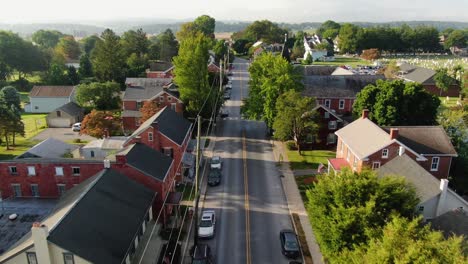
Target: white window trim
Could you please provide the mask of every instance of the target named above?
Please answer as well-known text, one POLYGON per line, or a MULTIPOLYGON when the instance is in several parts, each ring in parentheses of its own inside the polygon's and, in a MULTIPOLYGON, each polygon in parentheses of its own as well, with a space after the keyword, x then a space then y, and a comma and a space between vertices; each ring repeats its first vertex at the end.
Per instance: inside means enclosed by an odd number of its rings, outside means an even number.
POLYGON ((35 197, 39 197, 39 189, 38 184, 30 184, 31 192, 32 196, 35 197), (32 189, 33 191, 33 187, 34 185, 37 189, 37 191, 36 195, 34 195, 32 189))
POLYGON ((438 169, 440 162, 440 157, 432 157, 431 162, 431 171, 438 171, 438 169), (433 168, 434 163, 435 164, 438 165, 435 167, 437 168, 433 168), (437 160, 437 162, 435 163, 434 160, 437 160))
POLYGON ((73 176, 77 176, 81 175, 81 171, 80 167, 73 167, 71 168, 72 170, 72 174, 73 176), (79 170, 79 173, 75 173, 74 170, 76 168, 79 170))
POLYGON ((350 153, 351 153, 348 147, 347 151, 347 155, 346 159, 349 163, 350 159, 350 155, 351 157, 350 153))
POLYGON ((372 167, 372 169, 376 169, 380 168, 381 164, 381 162, 373 162, 372 167), (377 167, 375 166, 378 165, 377 167))
POLYGON ((324 105, 329 108, 331 107, 331 100, 329 99, 325 99, 324 101, 324 105), (327 104, 328 101, 328 106, 327 104))
POLYGON ((21 184, 14 183, 16 184, 11 184, 12 190, 13 188, 13 193, 14 197, 22 197, 23 195, 22 196, 21 184), (15 187, 19 187, 19 190, 20 194, 21 195, 17 196, 15 191, 15 187))
POLYGON ((175 103, 171 103, 171 109, 175 111, 176 111, 177 104, 175 103))
POLYGON ((148 132, 148 141, 152 141, 151 142, 155 139, 154 138, 153 132, 148 132))
POLYGON ((344 109, 345 107, 345 100, 344 99, 340 99, 339 102, 339 109, 344 109))
POLYGON ((9 170, 10 174, 15 175, 19 174, 18 173, 18 170, 17 166, 9 166, 9 170), (15 168, 16 172, 13 172, 12 169, 15 168))
POLYGON ((328 129, 331 130, 336 130, 337 128, 337 122, 335 121, 329 121, 328 124, 328 129))
POLYGON ((324 114, 324 118, 326 119, 330 118, 330 113, 327 111, 325 111, 324 114))
POLYGON ((37 261, 37 256, 35 252, 26 252, 27 262, 29 264, 35 264, 39 263, 37 261), (34 256, 35 261, 33 262, 30 261, 30 256, 34 256))
POLYGON ((385 148, 386 149, 382 149, 382 158, 387 159, 389 155, 388 156, 389 152, 389 149, 385 148), (386 153, 385 155, 383 154, 386 153))
POLYGON ((55 175, 58 176, 64 176, 64 174, 63 167, 55 167, 55 175), (57 169, 61 169, 61 174, 57 173, 60 171, 57 169))
POLYGON ((28 166, 27 169, 28 172, 28 176, 36 176, 36 174, 35 167, 33 166, 28 166), (30 170, 31 169, 33 170, 30 170))
POLYGON ((64 184, 57 184, 57 189, 59 193, 59 195, 61 195, 65 194, 66 190, 66 185, 64 184), (60 187, 63 186, 63 192, 60 192, 60 187))

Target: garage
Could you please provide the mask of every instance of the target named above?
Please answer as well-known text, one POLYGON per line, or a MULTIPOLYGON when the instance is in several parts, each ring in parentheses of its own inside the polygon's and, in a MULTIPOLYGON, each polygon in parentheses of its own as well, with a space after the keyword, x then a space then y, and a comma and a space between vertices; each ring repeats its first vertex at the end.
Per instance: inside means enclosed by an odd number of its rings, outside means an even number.
POLYGON ((58 128, 71 127, 72 123, 73 124, 69 118, 50 118, 52 119, 48 119, 48 127, 58 128))
POLYGON ((75 123, 80 122, 83 118, 83 113, 84 113, 83 109, 74 102, 70 102, 56 109, 48 114, 46 118, 48 127, 53 128, 62 128, 71 127, 75 123))

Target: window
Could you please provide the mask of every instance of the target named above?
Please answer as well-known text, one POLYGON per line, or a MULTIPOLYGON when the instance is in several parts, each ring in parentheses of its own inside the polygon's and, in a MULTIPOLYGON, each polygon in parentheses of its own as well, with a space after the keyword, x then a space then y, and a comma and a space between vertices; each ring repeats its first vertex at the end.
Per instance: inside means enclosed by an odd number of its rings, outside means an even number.
POLYGON ((29 166, 27 167, 28 171, 28 176, 34 176, 36 175, 35 168, 34 166, 29 166))
POLYGON ((37 184, 32 184, 30 185, 31 189, 31 196, 35 197, 39 197, 39 193, 38 186, 37 184))
POLYGON ((431 171, 438 171, 438 169, 440 158, 438 157, 434 157, 432 158, 431 171))
POLYGON ((419 206, 418 209, 419 212, 423 212, 424 210, 424 206, 419 206))
POLYGON ((353 169, 355 170, 357 167, 358 160, 355 156, 353 162, 353 169))
POLYGON ((173 155, 173 149, 171 148, 163 148, 163 154, 167 156, 170 156, 172 159, 173 155))
POLYGON ((40 108, 37 106, 34 107, 36 110, 40 108))
POLYGON ((176 103, 171 103, 171 110, 176 111, 176 103))
POLYGON ((350 159, 351 154, 349 149, 347 149, 347 155, 346 159, 349 163, 350 159))
POLYGON ((148 132, 148 141, 153 141, 153 133, 152 132, 148 132))
POLYGON ((380 168, 380 162, 373 162, 372 169, 376 169, 380 168))
POLYGON ((141 122, 140 123, 140 118, 135 118, 135 124, 138 128, 140 126, 141 122))
POLYGON ((61 117, 61 111, 56 111, 56 113, 57 117, 61 117))
POLYGON ((336 135, 332 133, 329 133, 327 136, 327 144, 332 144, 336 143, 336 135))
POLYGON ((330 99, 326 99, 325 102, 325 106, 329 108, 330 108, 331 104, 331 100, 330 99))
POLYGON ((15 166, 9 166, 9 168, 10 174, 14 174, 14 175, 18 174, 17 171, 17 167, 15 166))
POLYGON ((136 109, 139 110, 142 106, 142 102, 141 101, 137 101, 136 104, 136 109))
POLYGON ((80 167, 72 167, 72 174, 75 175, 80 175, 80 167))
POLYGON ((26 252, 26 253, 28 264, 38 264, 37 257, 35 252, 26 252))
POLYGON ((55 170, 56 176, 62 176, 64 175, 63 171, 63 167, 55 167, 55 170))
POLYGON ((172 101, 172 97, 168 96, 170 97, 167 97, 167 101, 170 102, 172 101))
POLYGON ((165 102, 164 96, 160 96, 159 99, 160 102, 165 102))
POLYGON ((64 260, 64 264, 74 264, 75 262, 74 263, 74 258, 73 254, 69 253, 63 253, 64 260))
POLYGON ((12 184, 11 187, 12 185, 13 193, 14 197, 21 197, 22 195, 21 188, 20 184, 12 184))
POLYGON ((328 124, 328 129, 331 130, 335 130, 337 127, 337 122, 335 121, 329 121, 328 124))
POLYGON ((66 190, 65 188, 65 184, 57 184, 58 192, 60 196, 64 194, 66 190))
POLYGON ((324 114, 324 118, 327 119, 330 117, 330 113, 327 111, 325 111, 324 114))
POLYGON ((94 151, 90 151, 90 155, 92 158, 95 157, 95 152, 94 151))
POLYGON ((388 149, 383 149, 382 152, 382 158, 388 158, 388 149))
POLYGON ((345 100, 341 99, 339 101, 339 109, 344 109, 345 104, 345 100))

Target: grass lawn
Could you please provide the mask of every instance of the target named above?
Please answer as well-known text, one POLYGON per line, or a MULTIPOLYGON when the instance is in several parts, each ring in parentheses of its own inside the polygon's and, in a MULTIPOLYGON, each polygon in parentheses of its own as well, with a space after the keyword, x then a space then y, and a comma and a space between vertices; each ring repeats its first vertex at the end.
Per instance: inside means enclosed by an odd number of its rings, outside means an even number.
POLYGON ((40 132, 45 129, 46 123, 46 114, 23 114, 22 118, 25 125, 25 134, 26 132, 25 138, 21 137, 22 136, 16 137, 16 146, 9 150, 6 150, 5 144, 0 144, 0 160, 11 159, 18 155, 23 153, 31 147, 38 143, 38 141, 33 141, 30 139, 40 132))
POLYGON ((336 156, 335 152, 331 151, 323 150, 310 150, 302 151, 302 155, 299 155, 298 151, 292 150, 287 150, 288 159, 292 170, 307 169, 317 169, 320 163, 327 165, 327 159, 332 158, 336 156))
POLYGON ((446 107, 453 108, 453 107, 457 107, 457 100, 459 100, 459 98, 457 97, 449 97, 448 101, 447 98, 448 97, 439 97, 440 100, 442 105, 446 107))
POLYGON ((356 65, 370 65, 373 63, 372 62, 358 58, 354 58, 342 57, 337 56, 334 61, 317 62, 313 62, 313 65, 326 65, 335 66, 348 65, 353 67, 353 68, 358 66, 356 65))

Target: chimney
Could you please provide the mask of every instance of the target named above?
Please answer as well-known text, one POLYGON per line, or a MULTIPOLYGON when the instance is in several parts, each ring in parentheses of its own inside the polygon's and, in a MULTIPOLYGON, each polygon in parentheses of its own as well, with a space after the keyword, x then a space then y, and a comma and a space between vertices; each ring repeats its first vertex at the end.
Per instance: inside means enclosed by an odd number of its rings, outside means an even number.
POLYGON ((448 182, 450 182, 446 179, 441 179, 439 189, 440 187, 441 192, 439 198, 438 205, 437 203, 436 217, 446 212, 448 210, 444 210, 445 208, 445 202, 447 194, 448 186, 448 182))
POLYGON ((110 160, 106 159, 102 162, 104 162, 104 168, 109 169, 110 167, 110 160))
POLYGON ((135 136, 134 139, 134 143, 141 143, 141 137, 139 136, 135 136))
POLYGON ((405 152, 405 148, 402 146, 399 147, 399 153, 398 151, 399 156, 402 156, 405 152))
POLYGON ((104 136, 105 138, 109 138, 110 137, 109 132, 109 131, 106 127, 104 130, 104 136))
POLYGON ((397 138, 399 133, 399 129, 397 128, 391 128, 390 131, 390 139, 392 140, 397 138))
POLYGON ((48 228, 44 225, 43 225, 39 222, 34 222, 31 229, 32 237, 34 244, 34 246, 38 263, 52 263, 49 251, 48 243, 47 238, 49 233, 48 232, 48 228))
POLYGON ((369 110, 367 109, 363 109, 362 112, 362 119, 368 118, 369 112, 369 110))

